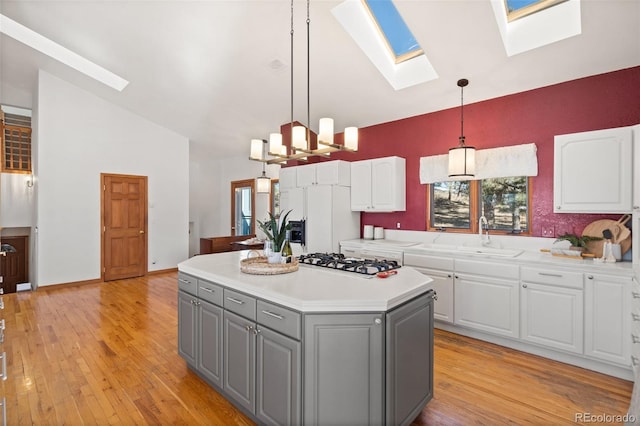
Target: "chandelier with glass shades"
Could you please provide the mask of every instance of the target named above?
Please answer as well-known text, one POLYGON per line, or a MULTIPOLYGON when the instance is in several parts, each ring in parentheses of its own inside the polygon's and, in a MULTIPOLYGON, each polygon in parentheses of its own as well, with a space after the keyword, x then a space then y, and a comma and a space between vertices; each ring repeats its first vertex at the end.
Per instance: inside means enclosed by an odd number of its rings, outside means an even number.
MULTIPOLYGON (((290 32, 291 40, 291 125, 291 152, 287 151, 287 146, 283 145, 283 137, 281 133, 270 133, 269 141, 262 139, 252 139, 249 159, 269 164, 283 163, 289 160, 305 160, 309 157, 316 156, 327 156, 331 153, 341 151, 356 152, 358 148, 358 127, 347 127, 344 131, 344 144, 334 144, 334 122, 332 118, 320 118, 319 123, 319 129, 317 137, 317 149, 310 149, 311 133, 310 128, 300 125, 294 125, 293 114, 293 38, 294 34, 293 23, 293 0, 291 4, 291 28, 290 32), (268 149, 263 149, 268 142, 268 149)), ((307 122, 310 126, 310 99, 309 92, 310 62, 309 35, 310 31, 309 0, 307 0, 307 122)))

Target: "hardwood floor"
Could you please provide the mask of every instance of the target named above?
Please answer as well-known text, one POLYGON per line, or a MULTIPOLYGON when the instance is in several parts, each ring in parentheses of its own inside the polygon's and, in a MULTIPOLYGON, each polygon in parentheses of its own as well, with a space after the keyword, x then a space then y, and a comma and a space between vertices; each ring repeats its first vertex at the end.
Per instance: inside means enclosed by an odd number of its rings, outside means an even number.
MULTIPOLYGON (((248 425, 253 423, 189 370, 177 353, 177 273, 164 273, 143 278, 72 287, 68 286, 4 295, 5 342, 3 347, 7 354, 8 379, 3 383, 7 401, 7 424, 67 425, 126 424, 248 425)), ((630 382, 453 334, 436 330, 435 347, 435 397, 414 423, 430 425, 507 424, 553 425, 574 423, 576 413, 621 415, 626 412, 632 389, 630 382)))

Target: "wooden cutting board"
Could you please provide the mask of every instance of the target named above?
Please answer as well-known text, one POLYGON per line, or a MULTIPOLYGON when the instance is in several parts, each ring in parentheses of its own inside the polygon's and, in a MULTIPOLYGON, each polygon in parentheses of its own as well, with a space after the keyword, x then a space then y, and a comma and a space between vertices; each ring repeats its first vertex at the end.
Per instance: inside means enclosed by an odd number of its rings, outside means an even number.
MULTIPOLYGON (((610 219, 605 219, 597 220, 587 225, 583 231, 582 235, 584 235, 603 238, 603 231, 609 229, 612 233, 614 237, 612 240, 613 243, 617 243, 621 245, 621 252, 623 256, 631 247, 631 230, 624 225, 631 219, 631 215, 624 215, 617 221, 610 219)), ((589 252, 595 254, 596 257, 602 257, 605 240, 587 242, 587 248, 589 252)))

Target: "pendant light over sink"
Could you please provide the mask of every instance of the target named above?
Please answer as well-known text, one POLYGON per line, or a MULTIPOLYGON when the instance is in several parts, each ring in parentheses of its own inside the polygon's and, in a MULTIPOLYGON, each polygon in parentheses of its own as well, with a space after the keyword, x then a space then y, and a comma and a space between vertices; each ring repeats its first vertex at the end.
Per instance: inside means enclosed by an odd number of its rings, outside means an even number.
POLYGON ((291 43, 291 142, 291 153, 287 154, 287 147, 282 144, 282 134, 278 133, 270 134, 268 151, 264 152, 261 148, 262 139, 254 139, 251 143, 251 153, 249 159, 269 164, 284 163, 289 160, 305 160, 309 157, 316 156, 328 157, 330 153, 339 151, 356 152, 358 148, 358 129, 354 127, 347 127, 344 131, 344 144, 334 144, 334 122, 332 118, 320 118, 317 141, 318 145, 316 149, 311 149, 310 118, 310 17, 309 9, 311 3, 307 0, 307 17, 306 21, 307 27, 307 126, 294 125, 293 112, 293 71, 294 57, 293 53, 294 45, 293 38, 294 34, 293 17, 294 1, 291 0, 291 27, 290 31, 291 43))
POLYGON ((468 85, 469 81, 466 79, 461 79, 456 83, 461 89, 461 135, 459 138, 459 146, 449 149, 448 166, 448 176, 457 180, 460 180, 466 178, 473 178, 475 175, 475 147, 465 145, 463 110, 463 89, 468 85))

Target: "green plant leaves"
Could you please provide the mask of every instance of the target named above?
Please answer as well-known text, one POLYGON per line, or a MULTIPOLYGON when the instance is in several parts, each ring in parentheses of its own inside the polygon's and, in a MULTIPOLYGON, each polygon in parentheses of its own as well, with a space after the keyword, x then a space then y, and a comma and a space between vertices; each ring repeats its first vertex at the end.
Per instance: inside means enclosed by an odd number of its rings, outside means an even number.
POLYGON ((287 218, 291 211, 290 209, 286 214, 280 216, 280 225, 278 228, 278 221, 276 217, 269 212, 269 220, 262 221, 256 220, 260 228, 265 234, 269 240, 273 241, 273 251, 280 252, 286 237, 286 231, 291 228, 290 224, 287 222, 287 218))

